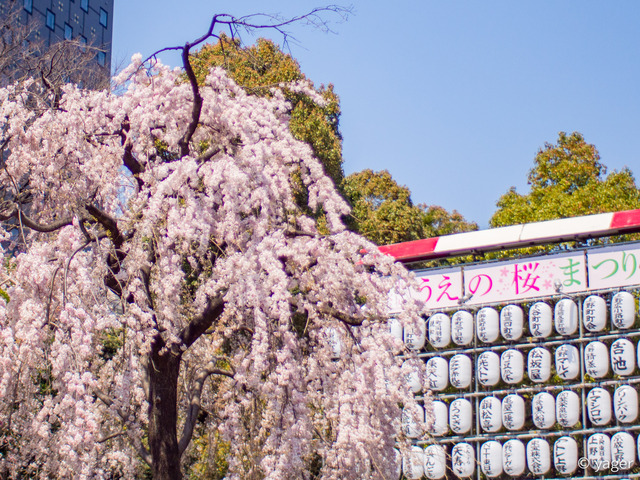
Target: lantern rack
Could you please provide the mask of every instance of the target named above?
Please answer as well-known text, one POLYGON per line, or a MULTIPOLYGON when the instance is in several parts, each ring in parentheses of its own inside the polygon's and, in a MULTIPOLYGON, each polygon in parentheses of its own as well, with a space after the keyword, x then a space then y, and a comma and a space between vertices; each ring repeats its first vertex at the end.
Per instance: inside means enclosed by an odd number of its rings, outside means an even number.
MULTIPOLYGON (((573 299, 577 308, 578 329, 575 334, 563 336, 556 334, 545 338, 525 337, 520 341, 504 341, 497 343, 481 343, 475 330, 475 317, 472 341, 469 346, 437 349, 428 344, 414 355, 425 361, 435 357, 447 358, 460 354, 470 356, 473 380, 469 386, 452 393, 449 389, 441 393, 433 390, 429 396, 432 400, 448 402, 462 398, 472 402, 472 416, 475 420, 466 434, 433 435, 426 439, 415 439, 412 443, 422 447, 437 444, 450 447, 461 442, 471 444, 475 453, 476 468, 475 479, 488 477, 481 468, 480 459, 481 446, 488 441, 504 442, 509 440, 554 439, 566 436, 578 438, 578 456, 587 457, 587 443, 589 435, 598 434, 614 435, 619 432, 640 433, 640 407, 638 407, 638 418, 631 424, 623 424, 614 414, 606 426, 591 426, 586 400, 588 390, 597 387, 607 389, 628 385, 633 386, 637 393, 640 375, 615 376, 610 365, 606 378, 593 378, 587 375, 585 361, 585 346, 591 342, 612 342, 622 338, 633 340, 635 368, 634 373, 640 370, 640 328, 613 329, 605 333, 587 331, 583 322, 583 300, 590 295, 606 296, 622 291, 636 292, 640 287, 636 285, 628 288, 606 289, 575 294, 532 299, 510 303, 521 307, 542 301, 551 305, 565 298, 573 299), (576 428, 560 428, 557 422, 548 429, 535 429, 506 431, 503 425, 498 432, 485 432, 480 426, 480 400, 485 397, 500 397, 512 394, 527 396, 542 392, 557 393, 570 389, 579 395, 582 406, 576 428), (518 384, 527 383, 519 387, 515 384, 496 389, 480 384, 477 371, 478 357, 483 353, 489 351, 497 353, 516 348, 521 352, 538 347, 545 348, 551 355, 552 349, 568 343, 579 350, 579 374, 572 380, 559 380, 551 373, 548 380, 540 383, 527 382, 526 376, 518 384)), ((578 468, 571 474, 571 478, 610 480, 632 478, 640 478, 640 473, 607 471, 596 474, 591 470, 578 468)), ((553 449, 551 445, 551 466, 544 475, 534 475, 526 469, 520 478, 537 478, 549 480, 562 472, 554 470, 553 449)), ((500 307, 506 303, 487 305, 459 306, 438 311, 449 315, 461 309, 472 313, 486 307, 500 307)), ((636 468, 640 463, 640 437, 634 434, 635 444, 634 458, 636 468)), ((446 478, 458 478, 448 465, 446 478)), ((418 401, 427 402, 428 396, 416 394, 418 401)), ((638 325, 638 313, 636 308, 634 322, 633 327, 638 325)), ((551 358, 550 372, 554 371, 554 362, 551 358)), ((503 473, 499 478, 515 478, 503 473)), ((609 345, 607 349, 607 364, 610 359, 609 345)), ((524 319, 523 330, 528 330, 524 319)), ((447 421, 447 433, 451 432, 447 421)), ((557 478, 566 480, 566 476, 557 478)))

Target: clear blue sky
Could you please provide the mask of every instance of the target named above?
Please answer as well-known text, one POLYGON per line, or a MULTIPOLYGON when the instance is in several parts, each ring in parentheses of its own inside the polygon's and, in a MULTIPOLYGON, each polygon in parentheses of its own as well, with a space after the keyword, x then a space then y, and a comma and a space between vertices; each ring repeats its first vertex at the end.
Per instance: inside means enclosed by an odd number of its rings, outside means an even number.
MULTIPOLYGON (((305 73, 314 83, 333 83, 341 99, 345 170, 348 174, 365 168, 388 169, 399 183, 409 186, 415 203, 439 204, 450 210, 455 209, 485 229, 499 197, 513 185, 522 193, 527 191, 526 176, 537 150, 547 142, 556 142, 558 131, 578 131, 599 148, 603 162, 612 170, 627 166, 640 177, 640 2, 635 0, 498 1, 494 0, 400 0, 396 1, 354 0, 354 14, 344 23, 333 23, 334 35, 296 25, 289 29, 299 42, 289 47, 305 73)), ((113 62, 126 62, 135 51, 147 55, 163 47, 183 44, 203 34, 215 12, 238 16, 261 12, 294 16, 324 4, 302 0, 261 1, 253 0, 115 0, 113 62)), ((177 66, 178 57, 165 54, 162 61, 177 66)), ((243 39, 250 44, 255 39, 248 36, 243 39)))

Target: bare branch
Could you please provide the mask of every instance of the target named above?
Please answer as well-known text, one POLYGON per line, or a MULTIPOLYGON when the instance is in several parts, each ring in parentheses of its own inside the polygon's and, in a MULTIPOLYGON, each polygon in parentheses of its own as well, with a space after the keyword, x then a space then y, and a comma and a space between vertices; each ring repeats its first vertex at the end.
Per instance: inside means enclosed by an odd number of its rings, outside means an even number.
MULTIPOLYGON (((144 446, 139 439, 135 437, 127 430, 126 433, 128 439, 131 444, 145 463, 151 466, 152 462, 151 456, 148 450, 144 446)), ((98 399, 99 399, 108 407, 112 407, 114 402, 111 398, 98 389, 94 389, 94 393, 98 399)), ((127 425, 127 417, 120 410, 116 408, 117 413, 124 425, 127 425)))
POLYGON ((178 443, 179 454, 182 455, 190 443, 200 410, 201 404, 201 396, 204 385, 207 379, 212 375, 219 375, 226 376, 230 378, 234 378, 233 372, 222 369, 216 367, 217 359, 209 362, 206 367, 201 370, 193 381, 193 388, 190 397, 190 401, 188 406, 186 419, 183 427, 183 431, 178 443))

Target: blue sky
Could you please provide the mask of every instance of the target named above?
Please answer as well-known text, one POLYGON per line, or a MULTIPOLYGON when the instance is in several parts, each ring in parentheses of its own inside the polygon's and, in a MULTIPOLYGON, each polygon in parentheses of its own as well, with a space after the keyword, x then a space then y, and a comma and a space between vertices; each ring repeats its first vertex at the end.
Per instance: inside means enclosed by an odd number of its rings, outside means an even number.
MULTIPOLYGON (((344 166, 347 174, 367 168, 389 170, 398 182, 411 188, 414 203, 436 204, 460 212, 486 229, 498 198, 513 185, 523 194, 527 191, 526 177, 538 149, 546 142, 556 142, 558 131, 578 131, 597 147, 609 170, 627 167, 640 176, 640 4, 633 0, 600 1, 582 0, 536 0, 398 1, 352 0, 353 13, 345 23, 329 15, 334 33, 327 34, 301 25, 289 29, 298 42, 289 44, 292 55, 298 60, 304 73, 317 84, 333 83, 341 99, 344 166)), ((255 0, 115 0, 113 63, 126 62, 135 51, 147 55, 164 47, 180 45, 203 34, 215 12, 239 16, 255 13, 277 13, 289 18, 324 4, 302 0, 259 1, 255 0)), ((178 56, 164 54, 160 59, 171 65, 178 65, 178 56)), ((251 43, 256 39, 246 35, 245 42, 251 43)))

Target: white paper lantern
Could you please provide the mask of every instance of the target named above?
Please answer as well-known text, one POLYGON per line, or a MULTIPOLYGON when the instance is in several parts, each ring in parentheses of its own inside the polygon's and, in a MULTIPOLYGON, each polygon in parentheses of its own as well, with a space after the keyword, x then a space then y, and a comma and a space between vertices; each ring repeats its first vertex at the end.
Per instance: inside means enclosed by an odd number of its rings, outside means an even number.
POLYGON ((525 461, 526 457, 525 452, 525 445, 519 440, 513 439, 507 441, 503 446, 502 452, 503 464, 503 469, 506 474, 512 477, 520 476, 524 473, 525 467, 525 461))
POLYGON ((530 380, 537 383, 542 383, 547 381, 550 377, 551 355, 549 351, 541 347, 536 347, 531 350, 528 355, 528 375, 530 380))
POLYGON ((620 329, 628 329, 634 324, 636 312, 635 311, 635 301, 633 295, 628 292, 622 291, 614 295, 611 302, 611 319, 614 326, 620 329))
POLYGON ((449 409, 449 423, 452 431, 457 434, 461 434, 468 433, 471 429, 473 420, 472 405, 469 400, 463 398, 459 398, 451 402, 449 409))
POLYGON ((525 402, 523 398, 516 394, 508 394, 502 401, 502 422, 505 427, 510 430, 519 430, 524 426, 525 418, 525 402))
POLYGON ((484 386, 494 386, 500 381, 500 357, 494 352, 490 351, 486 351, 478 356, 476 372, 479 383, 484 386))
POLYGON ((552 311, 549 305, 543 302, 537 302, 529 309, 529 329, 532 336, 538 338, 546 338, 551 334, 552 328, 552 311))
POLYGON ((454 475, 459 478, 466 478, 470 477, 474 474, 476 465, 475 462, 475 452, 473 446, 468 443, 458 443, 453 447, 451 455, 451 465, 454 475))
POLYGON ((390 318, 387 323, 388 325, 390 334, 395 338, 403 342, 403 330, 402 323, 396 318, 390 318))
POLYGON ((584 352, 585 370, 592 378, 601 378, 606 376, 609 370, 609 356, 607 347, 604 343, 597 341, 593 341, 586 345, 584 352))
POLYGON ((444 477, 446 473, 446 453, 443 446, 439 445, 430 445, 425 449, 424 456, 424 474, 429 479, 440 479, 444 477))
POLYGON ((557 375, 564 380, 571 380, 576 378, 579 373, 580 364, 579 351, 575 346, 568 344, 563 344, 556 349, 555 354, 555 366, 557 375))
POLYGON ((605 434, 599 432, 588 437, 587 444, 587 457, 590 467, 596 472, 608 469, 610 465, 611 457, 610 438, 605 434))
POLYGON ((638 394, 636 389, 628 385, 624 385, 619 387, 615 390, 613 398, 614 412, 616 418, 619 422, 627 424, 632 423, 638 418, 638 394))
POLYGON ((571 335, 576 332, 578 325, 578 308, 575 302, 570 299, 566 298, 559 301, 555 306, 554 318, 556 331, 562 335, 571 335))
POLYGON ((455 344, 460 346, 469 345, 473 339, 473 315, 467 311, 461 310, 454 313, 451 322, 451 333, 452 339, 455 344))
POLYGON ((626 432, 618 432, 612 436, 610 441, 611 449, 611 457, 612 463, 618 466, 622 470, 627 470, 632 468, 635 463, 635 442, 633 436, 626 432))
POLYGON ((441 401, 433 401, 431 405, 432 405, 432 421, 428 422, 428 432, 435 436, 440 436, 445 435, 448 431, 448 411, 447 404, 441 401))
POLYGON ((404 475, 408 480, 418 480, 422 478, 424 474, 424 450, 417 446, 412 446, 403 457, 402 468, 404 475))
POLYGON ((448 367, 447 360, 441 357, 432 357, 427 362, 426 367, 427 383, 430 390, 435 391, 443 391, 448 385, 448 367))
POLYGON ((403 375, 412 392, 416 394, 422 392, 424 381, 424 372, 425 366, 423 362, 417 359, 411 359, 404 362, 402 366, 403 375))
POLYGON ((624 376, 633 375, 635 368, 635 348, 632 342, 625 338, 620 338, 613 342, 610 349, 611 361, 611 365, 613 370, 616 375, 624 376))
POLYGON ((533 397, 532 402, 532 418, 535 426, 540 429, 548 429, 552 427, 555 422, 555 400, 553 396, 546 392, 540 392, 533 397))
POLYGON ((569 428, 577 424, 580 418, 580 406, 581 400, 576 392, 569 390, 564 390, 557 395, 555 403, 556 403, 556 417, 557 421, 561 426, 569 428))
POLYGON ((394 448, 394 462, 395 480, 399 480, 402 475, 402 455, 399 450, 394 448))
POLYGON ((575 472, 578 466, 578 446, 576 441, 570 436, 563 436, 554 442, 554 465, 556 470, 563 475, 569 475, 575 472))
POLYGON ((409 349, 414 350, 418 350, 423 348, 425 344, 426 328, 426 323, 421 319, 417 319, 417 320, 410 322, 405 326, 403 334, 405 343, 409 349))
POLYGON ((502 426, 502 422, 501 401, 495 397, 486 397, 479 403, 479 412, 480 424, 483 430, 490 433, 498 432, 502 426))
POLYGON ((482 444, 480 451, 480 465, 483 472, 487 477, 491 478, 496 477, 501 475, 503 470, 502 447, 500 443, 496 441, 490 441, 482 444))
POLYGON ((425 416, 424 408, 420 405, 416 405, 411 409, 404 407, 402 414, 402 429, 404 434, 409 438, 417 438, 422 436, 425 416))
POLYGON ((534 438, 527 443, 527 464, 530 471, 535 475, 545 475, 550 469, 551 458, 550 457, 550 447, 547 441, 539 438, 534 438))
POLYGON ((523 378, 524 368, 524 361, 522 353, 515 349, 508 349, 501 354, 501 376, 503 381, 508 384, 517 384, 521 382, 523 378))
POLYGON ((510 341, 517 340, 522 336, 523 330, 523 318, 524 316, 522 308, 516 305, 506 305, 500 312, 500 330, 503 338, 510 341))
POLYGON ((342 340, 339 333, 335 328, 330 327, 326 329, 327 341, 331 350, 331 359, 336 360, 340 359, 342 348, 342 340))
POLYGON ((451 325, 449 317, 443 313, 436 313, 429 318, 427 327, 428 333, 428 338, 431 345, 435 348, 443 348, 450 344, 451 336, 450 338, 451 330, 451 325))
POLYGON ((591 295, 584 300, 583 307, 583 324, 586 329, 591 332, 595 332, 602 331, 606 325, 606 299, 596 295, 591 295))
POLYGON ((461 354, 456 354, 451 359, 449 363, 449 380, 452 386, 459 389, 464 389, 470 387, 472 376, 472 364, 471 360, 467 355, 461 354))
POLYGON ((610 393, 606 390, 600 387, 597 387, 590 390, 587 396, 586 400, 588 416, 591 423, 595 426, 602 426, 610 423, 612 416, 612 402, 610 393))
POLYGON ((476 333, 479 340, 484 343, 491 343, 497 340, 499 333, 499 316, 497 311, 490 307, 484 307, 477 312, 476 321, 476 333))

